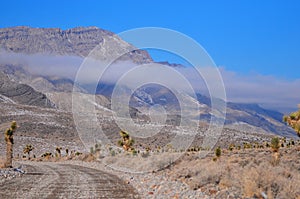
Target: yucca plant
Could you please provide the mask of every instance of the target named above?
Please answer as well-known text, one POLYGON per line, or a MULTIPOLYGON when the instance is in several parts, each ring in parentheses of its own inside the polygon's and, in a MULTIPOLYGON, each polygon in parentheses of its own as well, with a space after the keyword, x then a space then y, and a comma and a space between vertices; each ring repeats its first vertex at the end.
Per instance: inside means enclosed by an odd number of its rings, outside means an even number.
POLYGON ((294 129, 299 137, 300 137, 300 103, 298 106, 299 110, 295 112, 294 112, 287 116, 286 114, 283 118, 284 123, 285 122, 294 129))
POLYGON ((12 166, 13 150, 13 146, 14 142, 13 135, 17 127, 17 125, 16 121, 13 121, 11 124, 10 128, 6 129, 5 134, 4 132, 5 137, 6 147, 6 158, 5 167, 7 167, 11 168, 12 166))
POLYGON ((126 151, 131 151, 135 149, 133 148, 134 140, 132 138, 131 139, 128 133, 124 131, 121 130, 120 133, 120 137, 121 135, 122 139, 118 141, 118 145, 122 147, 124 147, 122 148, 126 151))
POLYGON ((59 157, 61 157, 61 153, 62 147, 56 147, 57 157, 61 158, 59 157))
POLYGON ((271 147, 274 152, 278 152, 278 151, 280 147, 280 141, 278 137, 275 137, 271 139, 271 147))
POLYGON ((218 146, 215 150, 215 154, 218 159, 221 155, 221 148, 219 147, 218 146))
POLYGON ((23 152, 25 154, 27 154, 28 161, 30 158, 30 152, 35 148, 30 144, 28 144, 24 147, 23 152))

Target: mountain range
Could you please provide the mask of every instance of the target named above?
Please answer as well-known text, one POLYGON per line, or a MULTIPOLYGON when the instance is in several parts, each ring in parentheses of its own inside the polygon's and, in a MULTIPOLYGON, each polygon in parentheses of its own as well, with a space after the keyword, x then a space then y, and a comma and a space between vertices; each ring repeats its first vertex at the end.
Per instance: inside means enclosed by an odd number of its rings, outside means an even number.
MULTIPOLYGON (((118 52, 121 46, 126 46, 131 52, 124 55, 120 58, 120 61, 129 61, 135 64, 153 63, 153 60, 146 50, 138 50, 133 46, 120 38, 112 32, 95 27, 80 27, 67 30, 62 30, 58 28, 33 28, 21 26, 20 27, 4 28, 0 28, 0 53, 12 53, 18 55, 27 56, 39 54, 55 56, 72 56, 82 58, 82 59, 88 56, 91 50, 98 46, 101 59, 105 60, 112 53, 118 52)), ((28 63, 18 63, 2 60, 0 63, 0 101, 7 103, 16 103, 44 108, 48 108, 56 110, 71 111, 71 93, 73 89, 77 92, 88 94, 93 94, 83 87, 79 85, 75 85, 73 79, 57 75, 35 74, 28 70, 28 63)), ((250 134, 255 133, 269 135, 277 135, 289 137, 295 137, 293 130, 285 125, 282 121, 283 114, 276 111, 265 109, 256 104, 243 104, 231 102, 227 102, 227 113, 225 123, 225 128, 250 134)), ((170 90, 154 85, 147 85, 136 90, 131 97, 130 106, 131 113, 136 116, 148 119, 145 111, 155 104, 159 104, 169 110, 175 110, 172 114, 176 115, 180 107, 174 96, 170 90)), ((215 117, 211 111, 211 102, 210 98, 198 92, 196 100, 190 96, 186 96, 187 103, 197 103, 201 108, 201 112, 195 112, 191 113, 202 124, 208 124, 211 117, 215 117)), ((96 100, 100 107, 110 109, 110 98, 115 85, 107 83, 100 83, 96 91, 96 100)), ((169 67, 177 67, 177 64, 170 64, 167 62, 160 62, 169 67)))

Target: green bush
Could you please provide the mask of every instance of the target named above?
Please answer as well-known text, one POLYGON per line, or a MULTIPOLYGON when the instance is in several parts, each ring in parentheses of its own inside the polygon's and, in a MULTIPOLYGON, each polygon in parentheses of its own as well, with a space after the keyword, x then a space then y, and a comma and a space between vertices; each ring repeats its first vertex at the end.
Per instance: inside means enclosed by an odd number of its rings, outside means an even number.
POLYGON ((221 149, 222 148, 218 147, 215 149, 215 154, 217 158, 218 156, 218 159, 221 155, 221 149))
POLYGON ((94 154, 94 148, 92 147, 90 147, 90 153, 93 154, 94 154))
POLYGON ((271 148, 272 148, 274 152, 278 152, 278 151, 280 147, 280 141, 278 137, 273 137, 271 141, 271 148))

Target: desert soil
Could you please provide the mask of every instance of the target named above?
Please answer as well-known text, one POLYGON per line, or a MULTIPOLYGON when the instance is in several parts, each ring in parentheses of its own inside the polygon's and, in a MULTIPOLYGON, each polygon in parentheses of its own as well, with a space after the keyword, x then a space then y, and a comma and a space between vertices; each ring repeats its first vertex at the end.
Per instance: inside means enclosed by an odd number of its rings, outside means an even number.
POLYGON ((122 181, 116 176, 99 170, 76 165, 65 164, 47 163, 30 162, 22 164, 26 173, 19 178, 14 178, 8 181, 4 181, 0 183, 0 199, 13 198, 31 198, 29 199, 38 198, 139 198, 138 194, 132 186, 122 181))

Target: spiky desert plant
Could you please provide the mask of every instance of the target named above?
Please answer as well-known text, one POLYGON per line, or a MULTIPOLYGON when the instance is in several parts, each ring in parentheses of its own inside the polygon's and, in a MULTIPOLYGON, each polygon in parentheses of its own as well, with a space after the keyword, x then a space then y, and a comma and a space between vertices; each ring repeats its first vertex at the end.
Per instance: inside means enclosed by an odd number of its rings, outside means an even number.
POLYGON ((277 137, 273 137, 271 140, 271 147, 274 153, 272 155, 272 159, 271 164, 274 166, 278 165, 280 160, 280 156, 279 149, 281 144, 280 143, 280 139, 277 137))
POLYGON ((284 123, 285 122, 294 129, 299 137, 300 137, 300 103, 298 106, 299 110, 295 112, 293 112, 289 115, 285 115, 283 118, 284 123))
POLYGON ((23 152, 25 154, 27 154, 28 161, 30 158, 30 152, 35 148, 30 144, 28 144, 24 147, 23 152))
POLYGON ((14 142, 13 135, 17 127, 17 125, 16 121, 12 121, 10 128, 6 129, 5 134, 4 132, 5 137, 6 147, 6 158, 5 167, 12 167, 13 150, 13 146, 14 142))
POLYGON ((131 139, 128 133, 124 131, 121 130, 120 133, 121 138, 122 136, 121 140, 118 141, 118 145, 124 147, 122 148, 126 151, 131 151, 135 149, 133 148, 134 140, 132 138, 131 139))
POLYGON ((215 151, 215 154, 218 159, 221 155, 221 148, 219 147, 217 147, 215 151))
POLYGON ((61 157, 61 153, 62 147, 56 147, 57 156, 60 158, 61 157))
POLYGON ((278 137, 273 137, 271 141, 271 147, 274 152, 278 152, 278 151, 280 147, 280 141, 278 137))

